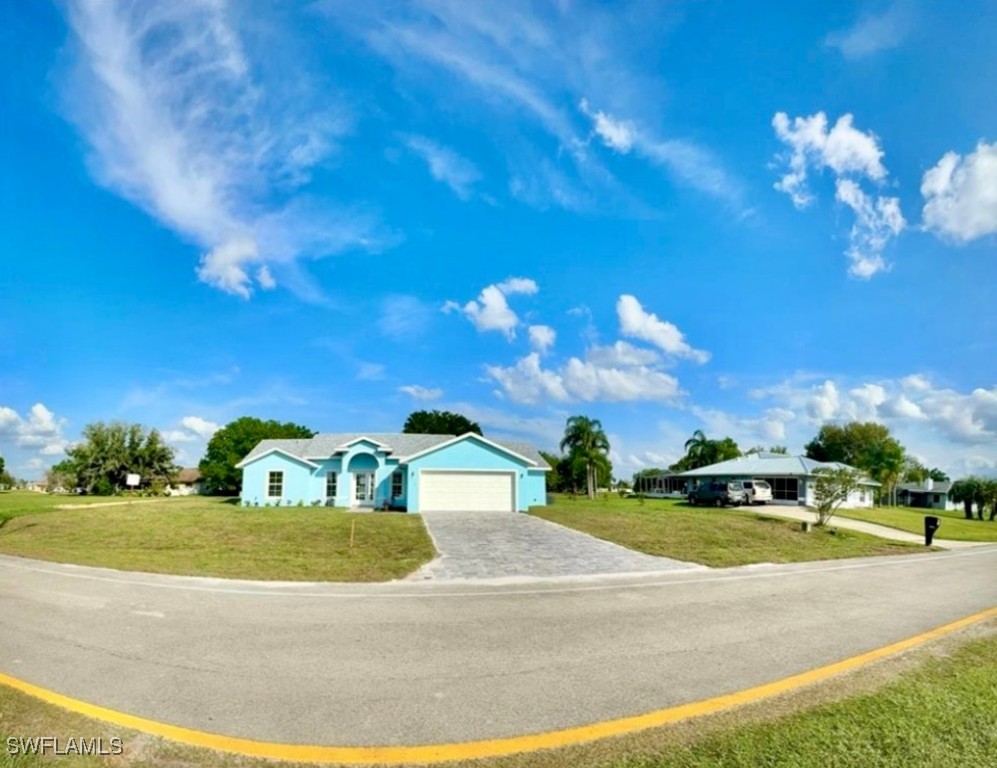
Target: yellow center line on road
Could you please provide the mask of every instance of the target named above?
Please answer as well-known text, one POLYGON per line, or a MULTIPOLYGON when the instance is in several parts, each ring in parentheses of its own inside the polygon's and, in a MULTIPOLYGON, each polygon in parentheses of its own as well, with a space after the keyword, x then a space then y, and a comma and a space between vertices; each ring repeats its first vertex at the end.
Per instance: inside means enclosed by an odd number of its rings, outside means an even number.
POLYGON ((603 721, 584 726, 514 737, 442 744, 407 746, 328 746, 275 743, 215 734, 154 721, 74 699, 1 673, 0 683, 48 703, 85 716, 187 745, 254 757, 288 761, 320 763, 373 764, 437 763, 458 760, 489 758, 576 745, 604 738, 624 735, 722 711, 762 700, 807 686, 913 648, 978 622, 997 617, 996 606, 895 643, 799 674, 737 692, 634 716, 603 721))

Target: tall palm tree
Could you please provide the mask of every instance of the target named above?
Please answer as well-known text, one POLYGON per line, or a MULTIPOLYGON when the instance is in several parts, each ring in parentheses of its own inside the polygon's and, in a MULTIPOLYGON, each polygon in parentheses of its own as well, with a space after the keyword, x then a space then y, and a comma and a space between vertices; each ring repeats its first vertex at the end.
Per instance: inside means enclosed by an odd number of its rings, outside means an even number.
POLYGON ((684 445, 688 459, 689 468, 694 469, 714 463, 715 448, 714 441, 708 439, 705 435, 702 430, 696 429, 689 440, 686 441, 684 445))
POLYGON ((567 419, 564 436, 559 447, 563 451, 567 448, 572 462, 584 466, 586 475, 587 493, 589 498, 595 498, 596 483, 598 470, 607 468, 609 464, 607 456, 609 449, 609 443, 600 421, 584 416, 573 416, 567 419))

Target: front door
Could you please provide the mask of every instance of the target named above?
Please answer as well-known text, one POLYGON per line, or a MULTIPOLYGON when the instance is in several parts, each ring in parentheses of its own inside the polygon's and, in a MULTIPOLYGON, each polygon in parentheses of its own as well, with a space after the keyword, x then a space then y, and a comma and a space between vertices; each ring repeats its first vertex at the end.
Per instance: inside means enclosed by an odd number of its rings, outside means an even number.
POLYGON ((372 506, 374 501, 375 476, 373 472, 357 472, 355 475, 355 501, 358 506, 372 506))

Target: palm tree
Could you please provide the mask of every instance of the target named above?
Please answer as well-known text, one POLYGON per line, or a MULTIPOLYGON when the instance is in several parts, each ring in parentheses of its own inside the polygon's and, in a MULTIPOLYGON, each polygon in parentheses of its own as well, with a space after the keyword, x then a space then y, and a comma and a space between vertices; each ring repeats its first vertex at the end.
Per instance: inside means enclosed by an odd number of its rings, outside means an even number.
POLYGON ((713 442, 706 437, 702 430, 696 429, 689 440, 686 441, 684 445, 688 459, 689 468, 693 469, 708 465, 713 463, 713 442))
POLYGON ((980 480, 973 476, 955 481, 950 488, 950 498, 957 503, 962 503, 964 507, 964 513, 965 519, 973 520, 972 507, 974 502, 979 494, 980 488, 980 480))
POLYGON ((595 498, 596 481, 598 471, 607 469, 610 465, 606 455, 609 450, 609 443, 599 420, 583 416, 573 416, 567 419, 564 436, 559 447, 563 452, 566 447, 573 464, 577 463, 585 468, 588 498, 595 498))

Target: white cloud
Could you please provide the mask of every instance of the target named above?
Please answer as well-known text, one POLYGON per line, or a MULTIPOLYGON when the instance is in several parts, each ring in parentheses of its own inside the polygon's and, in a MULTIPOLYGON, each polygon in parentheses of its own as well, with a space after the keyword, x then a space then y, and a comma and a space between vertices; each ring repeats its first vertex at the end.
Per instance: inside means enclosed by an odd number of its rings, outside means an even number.
POLYGON ((406 139, 407 145, 425 161, 433 178, 445 184, 462 200, 468 200, 472 195, 474 186, 481 178, 481 174, 475 165, 452 150, 421 136, 411 136, 406 139))
POLYGON ((631 122, 616 120, 601 110, 593 112, 590 108, 587 100, 583 98, 580 103, 580 108, 582 112, 592 119, 594 131, 602 140, 605 145, 624 154, 628 153, 634 145, 636 138, 636 130, 631 122))
POLYGON ((185 416, 179 420, 179 428, 167 430, 162 433, 163 437, 167 442, 172 444, 199 443, 204 444, 220 429, 222 425, 198 416, 185 416))
MULTIPOLYGON (((532 206, 606 211, 607 204, 617 204, 629 212, 643 208, 600 162, 599 153, 588 151, 593 134, 615 151, 630 151, 637 136, 636 126, 609 113, 632 115, 651 126, 660 123, 658 100, 647 96, 662 87, 656 75, 647 72, 643 59, 651 43, 643 33, 650 25, 662 31, 672 23, 669 10, 650 4, 637 13, 612 12, 596 4, 475 2, 425 2, 406 4, 401 14, 379 3, 356 4, 325 1, 320 7, 326 16, 390 63, 406 86, 415 81, 429 100, 433 99, 457 121, 465 114, 474 117, 464 123, 472 130, 489 134, 493 145, 506 154, 511 195, 532 206), (611 111, 591 111, 585 97, 611 107, 611 111), (591 115, 584 125, 579 125, 578 103, 591 115)), ((644 144, 661 144, 654 160, 681 181, 736 204, 740 188, 710 151, 685 139, 658 140, 649 135, 644 144)))
POLYGON ((946 153, 935 166, 924 174, 920 191, 926 201, 923 210, 924 225, 930 230, 959 242, 966 242, 987 235, 997 233, 997 142, 990 144, 981 141, 973 152, 964 158, 953 151, 946 153))
POLYGON ((677 357, 686 358, 698 363, 706 363, 710 358, 710 352, 695 349, 686 342, 684 335, 674 324, 659 319, 656 314, 645 311, 639 301, 633 295, 621 295, 617 303, 617 311, 622 335, 644 340, 655 345, 664 351, 677 357))
POLYGON ((593 345, 586 350, 586 360, 595 365, 603 367, 630 366, 644 366, 655 365, 661 361, 661 355, 653 350, 637 347, 625 341, 617 341, 611 345, 593 345))
POLYGON ((186 416, 181 419, 181 426, 185 429, 193 433, 203 440, 208 440, 216 432, 221 429, 221 425, 203 418, 196 416, 186 416))
POLYGON ((826 44, 839 49, 843 56, 849 59, 860 59, 882 51, 897 47, 907 35, 911 26, 911 17, 899 2, 895 2, 881 14, 869 14, 861 18, 850 28, 833 32, 826 37, 826 44))
POLYGON ((532 295, 538 292, 538 286, 531 278, 511 277, 500 283, 486 286, 481 292, 477 300, 471 300, 462 307, 453 301, 447 301, 443 306, 443 312, 459 311, 469 319, 478 331, 497 331, 503 333, 510 340, 514 339, 520 321, 515 312, 509 307, 506 296, 520 294, 532 295))
POLYGON ((42 403, 35 403, 23 419, 14 409, 0 405, 0 443, 9 441, 14 445, 20 448, 36 450, 43 455, 57 455, 63 451, 68 443, 61 432, 67 420, 58 417, 42 403))
POLYGON ((592 120, 594 133, 600 138, 605 146, 621 154, 627 155, 633 150, 656 165, 664 168, 681 182, 740 207, 742 194, 741 183, 729 175, 712 152, 686 139, 656 139, 639 132, 632 122, 616 119, 601 110, 593 111, 585 98, 580 101, 580 110, 592 120))
POLYGON ((531 325, 528 330, 531 346, 541 355, 545 355, 555 343, 556 339, 556 331, 549 326, 543 325, 531 325))
POLYGON ((428 401, 438 399, 443 396, 443 390, 438 388, 429 388, 418 385, 407 385, 399 387, 399 391, 408 395, 414 399, 419 400, 428 401))
POLYGON ((97 180, 203 250, 197 274, 201 280, 224 291, 248 298, 254 286, 249 267, 256 266, 256 284, 266 289, 274 286, 269 266, 369 244, 376 238, 366 217, 304 202, 293 193, 309 182, 311 170, 329 156, 348 125, 344 110, 330 106, 336 99, 317 99, 305 75, 296 77, 294 84, 265 82, 232 21, 233 15, 224 0, 193 0, 181 3, 101 2, 91 0, 69 2, 68 18, 76 39, 77 66, 65 88, 70 107, 91 148, 91 169, 97 180))
POLYGON ((184 430, 167 430, 162 433, 164 440, 169 443, 176 443, 195 442, 198 438, 194 435, 184 430))
POLYGON ((874 203, 852 179, 840 178, 836 185, 836 199, 855 211, 856 220, 850 233, 850 245, 845 255, 850 259, 849 275, 862 279, 868 279, 874 275, 889 268, 883 257, 883 252, 890 240, 905 229, 906 222, 900 210, 898 197, 878 197, 874 203))
POLYGON ((997 446, 997 387, 975 389, 967 393, 935 386, 922 373, 900 378, 866 382, 845 390, 831 378, 813 386, 791 381, 754 392, 756 397, 774 399, 782 407, 807 414, 809 426, 817 427, 823 422, 841 420, 880 421, 895 426, 926 427, 958 444, 997 446))
POLYGON ((562 402, 676 401, 681 392, 676 378, 647 366, 605 366, 571 357, 566 364, 556 369, 543 369, 539 354, 534 352, 520 359, 513 367, 485 366, 486 373, 500 385, 504 394, 514 402, 534 404, 547 400, 562 402))
POLYGON ((783 442, 787 435, 786 425, 796 419, 796 414, 792 411, 781 408, 768 408, 762 417, 752 418, 735 415, 716 409, 693 406, 690 411, 703 422, 706 434, 714 436, 730 436, 744 448, 748 445, 759 441, 772 442, 783 442))
POLYGON ((267 265, 263 265, 257 270, 257 274, 256 276, 258 285, 264 290, 272 290, 276 288, 277 284, 271 273, 270 269, 267 265))
POLYGON ((819 112, 809 117, 796 117, 791 123, 786 112, 777 112, 772 121, 778 137, 792 149, 783 159, 788 164, 788 170, 775 185, 776 189, 788 194, 799 210, 815 200, 808 187, 808 171, 811 167, 819 171, 828 169, 834 174, 836 200, 850 208, 856 217, 850 233, 850 244, 845 253, 849 260, 849 275, 862 280, 889 269, 883 253, 890 241, 905 229, 907 223, 901 211, 898 197, 879 196, 874 199, 861 188, 860 180, 883 182, 888 174, 882 161, 884 153, 876 136, 854 128, 852 114, 844 114, 829 131, 826 113, 819 112))
POLYGON ((777 112, 772 123, 778 137, 793 150, 786 159, 789 166, 788 172, 776 183, 775 188, 788 194, 798 209, 807 206, 813 199, 807 188, 807 172, 810 167, 820 170, 828 168, 838 175, 851 174, 877 181, 885 179, 887 172, 882 163, 883 152, 876 136, 853 128, 853 116, 849 114, 842 115, 829 132, 827 116, 823 111, 808 117, 795 117, 791 123, 786 112, 777 112))
POLYGON ((534 352, 522 358, 512 367, 486 365, 485 370, 487 375, 494 379, 514 402, 534 404, 544 400, 552 400, 560 402, 569 402, 572 398, 565 386, 561 375, 557 372, 542 369, 539 353, 534 352))

